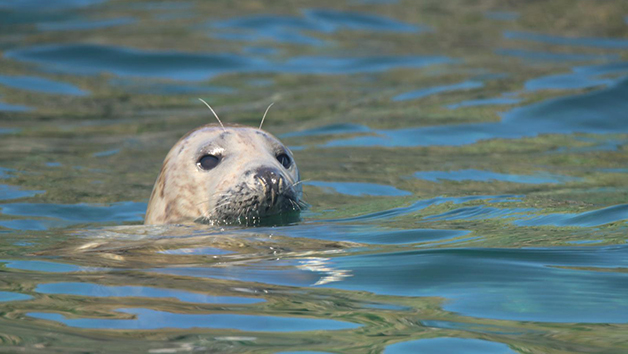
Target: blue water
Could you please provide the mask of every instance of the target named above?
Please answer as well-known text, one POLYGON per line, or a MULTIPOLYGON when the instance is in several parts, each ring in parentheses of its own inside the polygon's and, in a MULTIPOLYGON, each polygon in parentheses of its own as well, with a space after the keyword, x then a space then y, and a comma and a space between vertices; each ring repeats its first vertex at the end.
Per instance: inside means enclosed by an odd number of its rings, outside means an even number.
MULTIPOLYGON (((626 183, 628 132, 628 31, 624 4, 619 0, 568 3, 424 2, 380 0, 352 0, 344 2, 249 2, 58 0, 0 0, 0 313, 0 332, 5 351, 97 352, 336 353, 625 353, 628 318, 628 187, 626 183), (216 121, 196 98, 207 99, 226 123, 257 126, 268 104, 274 102, 263 127, 290 147, 301 172, 304 201, 310 205, 297 219, 258 226, 142 225, 149 197, 162 162, 172 145, 191 128, 216 121)), ((191 168, 187 176, 202 184, 206 176, 191 168)))
POLYGON ((194 328, 226 328, 244 331, 282 332, 326 330, 338 330, 355 328, 359 326, 349 323, 330 320, 244 315, 210 314, 203 315, 199 314, 178 314, 139 308, 132 309, 116 309, 117 312, 133 314, 137 316, 136 320, 96 319, 68 319, 59 314, 47 313, 27 313, 31 317, 57 321, 73 327, 96 329, 144 329, 177 328, 185 329, 194 328))
POLYGON ((200 81, 209 79, 220 74, 236 72, 256 72, 318 74, 342 74, 386 71, 395 68, 412 67, 417 68, 437 64, 452 62, 452 59, 442 56, 388 56, 342 57, 308 56, 294 57, 282 62, 271 62, 261 57, 243 56, 232 54, 206 54, 165 51, 145 51, 122 47, 81 44, 51 45, 29 47, 6 52, 4 57, 46 66, 47 70, 53 70, 61 72, 91 75, 108 72, 123 76, 162 78, 190 81, 200 81))
POLYGON ((42 31, 64 31, 87 30, 97 29, 127 25, 136 22, 134 18, 124 17, 120 18, 86 21, 84 20, 73 20, 39 23, 36 27, 42 31))
POLYGON ((472 169, 452 171, 423 171, 417 172, 413 175, 420 179, 436 182, 440 182, 444 180, 461 181, 502 181, 516 183, 536 184, 545 183, 561 183, 578 180, 577 178, 546 173, 538 173, 527 175, 519 175, 498 173, 487 171, 472 169))
POLYGON ((463 90, 469 90, 483 87, 485 85, 481 82, 477 81, 467 81, 459 83, 450 85, 439 86, 427 88, 409 92, 402 94, 393 97, 393 101, 399 101, 417 99, 425 97, 444 92, 463 90))
POLYGON ((22 301, 33 299, 32 298, 32 297, 28 295, 17 293, 10 292, 0 291, 0 302, 22 301))
POLYGON ((624 98, 628 91, 628 81, 624 80, 605 89, 583 94, 551 99, 526 106, 515 108, 503 114, 500 123, 478 123, 425 127, 408 128, 393 130, 375 130, 376 136, 361 137, 333 140, 324 145, 329 147, 352 146, 372 146, 377 145, 393 147, 407 146, 451 145, 456 146, 472 144, 482 140, 500 138, 513 139, 538 136, 540 134, 553 134, 588 133, 603 134, 628 132, 628 125, 624 121, 622 112, 628 109, 628 102, 624 98))
POLYGON ((257 299, 241 297, 215 296, 210 296, 206 295, 174 290, 134 286, 105 286, 96 284, 82 283, 50 283, 38 285, 35 291, 40 293, 49 294, 63 294, 98 297, 132 297, 155 298, 175 298, 182 302, 205 303, 240 304, 250 304, 263 302, 263 299, 257 299))
POLYGON ((83 96, 88 94, 86 92, 73 85, 65 83, 52 81, 44 78, 23 76, 0 76, 0 85, 2 85, 17 89, 24 90, 58 94, 73 95, 83 96))
POLYGON ((351 30, 397 32, 409 32, 414 33, 427 30, 426 27, 408 24, 383 17, 364 13, 335 11, 324 9, 306 9, 301 16, 256 15, 209 23, 208 27, 219 30, 213 36, 221 39, 247 41, 266 41, 271 40, 276 42, 307 45, 322 45, 325 41, 316 37, 308 36, 303 32, 316 32, 328 34, 344 29, 351 30))
POLYGON ((0 102, 0 111, 11 112, 23 112, 31 110, 32 108, 22 105, 11 104, 0 102))
POLYGON ((507 345, 483 340, 474 339, 452 338, 433 338, 399 343, 388 346, 384 353, 409 353, 411 352, 429 354, 434 354, 446 352, 454 353, 475 354, 513 354, 517 352, 511 350, 507 345))
POLYGON ((336 182, 314 181, 307 181, 304 185, 314 186, 319 188, 328 193, 336 193, 354 196, 402 196, 411 195, 411 192, 400 190, 395 187, 370 183, 346 182, 336 182))

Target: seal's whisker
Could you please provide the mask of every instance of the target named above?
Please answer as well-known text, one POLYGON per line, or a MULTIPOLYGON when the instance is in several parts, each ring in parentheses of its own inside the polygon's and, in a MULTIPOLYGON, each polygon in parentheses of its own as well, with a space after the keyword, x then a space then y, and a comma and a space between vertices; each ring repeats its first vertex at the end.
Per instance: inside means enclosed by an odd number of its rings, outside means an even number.
POLYGON ((219 118, 218 116, 213 109, 206 101, 201 98, 197 98, 206 105, 214 115, 217 120, 221 126, 224 132, 226 130, 222 122, 219 118))
POLYGON ((225 193, 219 193, 221 194, 216 193, 211 196, 210 199, 208 199, 204 201, 198 203, 195 205, 198 205, 211 202, 213 198, 218 196, 219 197, 229 196, 231 194, 225 193))
POLYGON ((262 125, 263 125, 265 118, 268 112, 272 105, 273 107, 274 103, 273 101, 267 108, 260 123, 259 128, 260 129, 262 129, 262 125))
POLYGON ((311 181, 309 180, 301 180, 299 181, 298 181, 292 184, 292 187, 296 187, 295 186, 304 182, 311 181))

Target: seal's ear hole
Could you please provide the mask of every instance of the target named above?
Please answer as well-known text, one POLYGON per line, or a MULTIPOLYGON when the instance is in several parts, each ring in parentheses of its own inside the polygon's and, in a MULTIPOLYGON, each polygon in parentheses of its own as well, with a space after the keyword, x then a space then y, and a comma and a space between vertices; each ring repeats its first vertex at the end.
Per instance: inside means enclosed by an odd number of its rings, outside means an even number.
POLYGON ((287 154, 283 153, 277 156, 277 160, 283 165, 283 167, 287 169, 288 168, 291 166, 292 162, 290 158, 287 154))
POLYGON ((208 170, 212 169, 218 165, 221 159, 216 156, 212 155, 204 155, 198 160, 197 165, 200 168, 204 170, 208 170))

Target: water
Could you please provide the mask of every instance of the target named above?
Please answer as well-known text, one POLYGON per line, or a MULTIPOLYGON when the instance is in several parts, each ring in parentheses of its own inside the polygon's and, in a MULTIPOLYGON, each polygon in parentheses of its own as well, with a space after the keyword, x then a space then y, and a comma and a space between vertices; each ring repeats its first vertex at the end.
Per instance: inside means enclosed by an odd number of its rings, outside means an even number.
POLYGON ((628 51, 628 8, 625 1, 475 3, 363 0, 340 2, 249 2, 68 0, 0 0, 0 338, 6 351, 179 353, 183 352, 286 353, 628 353, 628 178, 628 51), (269 102, 276 102, 263 125, 292 148, 304 180, 305 199, 311 206, 295 224, 260 227, 142 226, 146 203, 164 157, 174 142, 192 128, 213 121, 197 96, 209 101, 224 121, 256 126, 269 102))

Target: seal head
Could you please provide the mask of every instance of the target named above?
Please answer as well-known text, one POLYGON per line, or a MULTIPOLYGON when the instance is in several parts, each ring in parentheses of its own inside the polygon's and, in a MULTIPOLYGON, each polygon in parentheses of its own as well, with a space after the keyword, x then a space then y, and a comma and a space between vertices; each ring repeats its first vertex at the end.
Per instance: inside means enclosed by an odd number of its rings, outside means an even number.
POLYGON ((291 152, 276 138, 263 130, 244 126, 221 126, 210 124, 193 130, 180 139, 172 148, 165 159, 159 176, 154 186, 147 210, 145 220, 146 225, 197 222, 213 224, 255 224, 269 216, 285 214, 297 214, 306 204, 301 201, 302 191, 299 172, 291 152))

